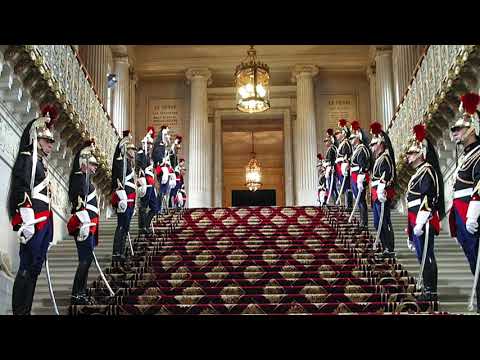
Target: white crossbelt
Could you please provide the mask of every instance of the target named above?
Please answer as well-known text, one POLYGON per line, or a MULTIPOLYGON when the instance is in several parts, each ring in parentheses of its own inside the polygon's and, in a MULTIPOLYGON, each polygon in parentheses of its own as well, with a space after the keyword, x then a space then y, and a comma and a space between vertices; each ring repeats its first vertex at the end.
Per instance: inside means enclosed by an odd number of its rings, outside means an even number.
POLYGON ((419 198, 420 199, 413 200, 407 203, 407 208, 411 208, 417 206, 419 206, 421 203, 421 199, 419 198))
POLYGON ((473 194, 473 188, 467 188, 465 189, 459 190, 454 192, 454 199, 470 196, 473 194))
POLYGON ((378 185, 380 182, 380 180, 374 180, 376 181, 372 181, 371 185, 372 187, 377 186, 378 186, 378 185))
POLYGON ((355 167, 351 167, 351 171, 359 171, 360 167, 361 166, 353 166, 355 167))
POLYGON ((134 185, 132 182, 130 182, 126 181, 125 184, 125 186, 128 186, 134 189, 136 189, 135 183, 134 185))
POLYGON ((99 213, 99 209, 93 205, 91 204, 87 204, 86 207, 86 209, 91 211, 97 214, 99 213))
POLYGON ((125 181, 127 181, 133 178, 134 174, 133 170, 127 177, 126 175, 125 181))
POLYGON ((95 196, 96 198, 97 193, 96 195, 96 190, 95 190, 87 196, 87 202, 91 201, 95 196))
POLYGON ((150 176, 153 177, 154 177, 154 175, 152 171, 150 170, 145 170, 145 174, 150 176))
POLYGON ((41 193, 47 186, 48 182, 48 177, 45 178, 45 179, 36 186, 34 187, 32 195, 32 198, 35 199, 42 201, 48 204, 49 204, 49 198, 48 196, 41 193))
POLYGON ((335 161, 335 163, 337 163, 345 161, 345 157, 338 157, 335 161))

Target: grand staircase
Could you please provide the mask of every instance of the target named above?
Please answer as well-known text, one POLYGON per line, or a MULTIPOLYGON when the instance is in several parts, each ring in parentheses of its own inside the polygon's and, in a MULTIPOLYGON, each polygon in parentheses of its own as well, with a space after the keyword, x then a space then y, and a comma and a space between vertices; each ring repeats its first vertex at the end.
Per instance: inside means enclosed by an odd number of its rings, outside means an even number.
POLYGON ((73 315, 101 314, 106 315, 201 314, 384 314, 411 313, 438 313, 438 302, 420 302, 416 300, 415 280, 403 266, 394 260, 381 260, 375 257, 372 249, 373 239, 371 235, 359 232, 356 224, 347 224, 348 213, 338 208, 321 209, 316 207, 248 207, 238 208, 190 209, 180 216, 175 230, 169 230, 172 218, 162 218, 156 225, 157 236, 141 236, 134 243, 135 255, 126 263, 104 268, 116 296, 111 297, 100 278, 94 281, 89 291, 96 301, 96 305, 69 307, 69 313, 73 315))

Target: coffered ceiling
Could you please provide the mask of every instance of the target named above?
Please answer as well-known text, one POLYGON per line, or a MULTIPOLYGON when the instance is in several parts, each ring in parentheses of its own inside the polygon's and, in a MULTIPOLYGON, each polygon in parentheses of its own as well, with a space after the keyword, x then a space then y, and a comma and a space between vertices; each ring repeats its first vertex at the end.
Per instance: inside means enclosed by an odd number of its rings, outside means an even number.
MULTIPOLYGON (((232 84, 235 67, 245 58, 249 45, 194 45, 142 45, 133 47, 135 56, 135 70, 140 78, 184 78, 185 70, 191 67, 207 67, 212 71, 214 86, 227 86, 232 84)), ((268 64, 271 71, 273 85, 282 85, 290 82, 291 72, 295 64, 313 64, 318 66, 321 71, 364 71, 369 61, 369 45, 259 45, 255 46, 259 60, 268 64)))

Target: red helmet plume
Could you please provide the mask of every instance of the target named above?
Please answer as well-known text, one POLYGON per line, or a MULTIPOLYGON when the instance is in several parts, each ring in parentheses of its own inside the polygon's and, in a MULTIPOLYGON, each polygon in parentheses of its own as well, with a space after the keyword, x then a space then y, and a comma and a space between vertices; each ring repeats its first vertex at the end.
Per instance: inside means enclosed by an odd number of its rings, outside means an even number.
POLYGON ((327 134, 327 135, 332 136, 334 135, 334 132, 332 128, 330 128, 326 130, 327 134))
POLYGON ((375 122, 370 125, 370 130, 372 134, 377 135, 381 134, 382 130, 382 126, 379 122, 375 122))
POLYGON ((46 125, 47 128, 51 128, 59 115, 57 108, 52 104, 47 104, 41 108, 41 113, 43 117, 49 116, 50 120, 46 125))
POLYGON ((155 138, 155 130, 153 126, 149 126, 147 129, 147 133, 150 133, 152 138, 155 138))
POLYGON ((343 128, 344 127, 347 125, 347 120, 345 119, 340 119, 338 122, 338 126, 343 128))
POLYGON ((475 113, 477 107, 480 102, 480 97, 478 94, 472 93, 468 93, 462 96, 461 97, 461 101, 466 112, 472 115, 475 113))
POLYGON ((423 141, 426 137, 426 129, 424 125, 422 124, 418 124, 413 127, 413 132, 417 141, 419 142, 423 142, 423 141))
POLYGON ((323 155, 320 153, 317 154, 317 159, 319 160, 323 160, 323 155))
POLYGON ((351 122, 351 127, 353 131, 358 131, 360 128, 360 123, 356 120, 355 120, 351 122))

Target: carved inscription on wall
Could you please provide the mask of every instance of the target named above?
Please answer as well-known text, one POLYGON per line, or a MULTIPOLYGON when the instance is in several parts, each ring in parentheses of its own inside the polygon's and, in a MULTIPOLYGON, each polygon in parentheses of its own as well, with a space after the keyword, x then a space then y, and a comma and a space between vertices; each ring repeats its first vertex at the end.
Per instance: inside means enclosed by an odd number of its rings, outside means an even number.
POLYGON ((183 129, 184 107, 184 99, 166 99, 148 98, 148 112, 147 121, 148 125, 154 126, 157 133, 162 125, 165 125, 169 127, 172 138, 176 135, 182 135, 183 129))
POLYGON ((327 105, 326 109, 327 111, 327 121, 328 127, 336 127, 339 119, 345 118, 349 121, 354 120, 357 116, 356 96, 352 95, 327 95, 325 100, 327 105))

